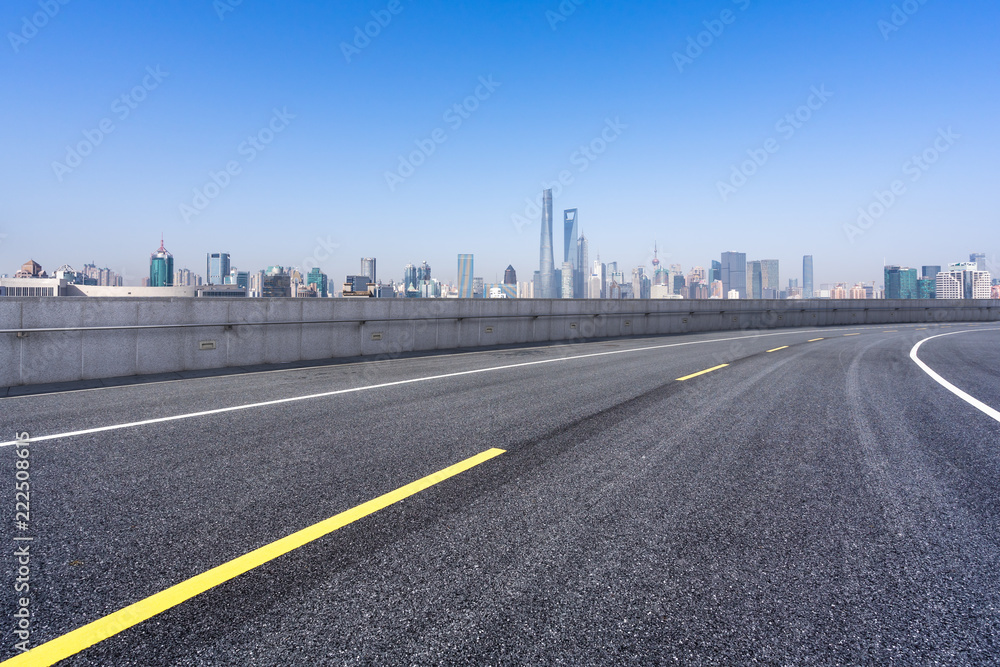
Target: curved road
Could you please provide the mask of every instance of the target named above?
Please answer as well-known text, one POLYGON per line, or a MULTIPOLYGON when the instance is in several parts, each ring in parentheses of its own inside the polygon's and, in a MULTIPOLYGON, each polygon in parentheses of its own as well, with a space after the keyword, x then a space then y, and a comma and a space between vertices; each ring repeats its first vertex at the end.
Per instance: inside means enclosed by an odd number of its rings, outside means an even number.
MULTIPOLYGON (((924 342, 918 357, 946 380, 994 409, 1000 408, 1000 329, 994 325, 905 326, 666 337, 413 358, 0 399, 2 433, 30 432, 31 494, 31 647, 22 664, 46 664, 64 654, 71 665, 250 664, 985 664, 1000 660, 1000 423, 945 389, 909 359, 920 339, 960 331, 924 342), (485 452, 485 457, 386 500, 379 511, 355 510, 329 531, 235 576, 232 560, 485 452), (134 613, 151 617, 117 633, 107 617, 137 602, 134 613), (210 571, 201 594, 161 592, 210 571), (148 599, 158 593, 166 611, 150 614, 148 599)), ((15 593, 4 583, 1 658, 14 657, 15 593)), ((8 491, 2 519, 5 554, 14 551, 14 503, 8 491)), ((6 487, 14 484, 15 447, 0 447, 6 487)), ((3 559, 4 582, 15 582, 17 563, 3 559)))

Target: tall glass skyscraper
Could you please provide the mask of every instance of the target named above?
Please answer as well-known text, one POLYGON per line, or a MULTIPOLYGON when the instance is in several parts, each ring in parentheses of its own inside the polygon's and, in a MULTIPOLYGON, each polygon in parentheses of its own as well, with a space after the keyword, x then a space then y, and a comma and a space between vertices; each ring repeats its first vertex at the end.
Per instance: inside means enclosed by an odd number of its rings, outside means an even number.
POLYGON ((206 272, 207 280, 207 284, 214 285, 219 285, 224 284, 226 277, 230 276, 231 268, 230 253, 207 253, 207 268, 206 272))
POLYGON ((553 243, 553 227, 552 190, 543 190, 542 215, 540 238, 540 256, 539 273, 540 285, 537 285, 535 297, 549 299, 556 297, 555 273, 553 243))
POLYGON ((473 281, 474 275, 474 258, 472 254, 458 254, 458 282, 459 298, 474 298, 474 293, 473 281))
POLYGON ((970 262, 976 263, 978 271, 987 271, 987 264, 986 257, 985 253, 970 253, 970 262))
POLYGON ((902 268, 898 266, 888 266, 884 267, 885 299, 919 299, 918 282, 918 278, 916 269, 908 268, 902 268))
POLYGON ((576 274, 578 267, 578 239, 579 235, 578 220, 578 209, 569 209, 564 211, 564 247, 562 287, 562 298, 575 298, 576 274), (569 265, 568 276, 567 275, 567 264, 569 265), (567 294, 567 283, 570 288, 567 294))
POLYGON ((752 261, 747 263, 747 291, 749 298, 757 300, 762 299, 763 287, 763 282, 762 261, 752 261))
POLYGON ((404 276, 403 280, 404 284, 404 290, 407 297, 412 297, 418 295, 418 281, 417 268, 411 264, 407 264, 404 268, 404 276))
POLYGON ((319 297, 324 298, 328 298, 328 276, 322 272, 318 267, 313 267, 307 277, 307 284, 315 286, 319 297))
POLYGON ((777 298, 777 293, 781 291, 779 271, 779 260, 761 260, 762 280, 762 288, 764 291, 773 290, 775 295, 769 298, 777 298))
POLYGON ((738 252, 723 252, 721 258, 721 279, 723 283, 723 298, 729 298, 730 290, 737 290, 740 299, 747 299, 747 269, 746 254, 738 252))
POLYGON ((431 282, 432 279, 431 274, 431 267, 425 260, 416 270, 417 281, 420 283, 427 282, 431 282))
POLYGON ((361 258, 361 268, 360 275, 368 276, 371 283, 376 283, 376 258, 361 258))
POLYGON ((586 237, 581 235, 577 241, 577 260, 575 268, 575 279, 574 286, 575 298, 587 298, 587 291, 588 287, 587 280, 589 277, 589 243, 586 237))
POLYGON ((161 237, 161 244, 157 251, 151 255, 150 262, 150 268, 149 287, 166 287, 173 286, 174 268, 173 256, 165 249, 163 240, 161 237))
POLYGON ((813 262, 813 255, 807 255, 803 257, 803 275, 802 298, 806 299, 810 299, 814 298, 814 285, 813 262))

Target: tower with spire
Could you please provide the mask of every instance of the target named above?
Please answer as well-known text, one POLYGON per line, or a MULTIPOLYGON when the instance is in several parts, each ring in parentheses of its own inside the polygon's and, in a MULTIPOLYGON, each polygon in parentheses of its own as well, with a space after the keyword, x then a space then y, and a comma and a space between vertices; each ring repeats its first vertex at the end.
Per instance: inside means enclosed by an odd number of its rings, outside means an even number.
POLYGON ((174 268, 173 256, 165 248, 163 237, 161 233, 161 242, 159 248, 150 256, 150 266, 149 287, 169 287, 174 285, 174 268))

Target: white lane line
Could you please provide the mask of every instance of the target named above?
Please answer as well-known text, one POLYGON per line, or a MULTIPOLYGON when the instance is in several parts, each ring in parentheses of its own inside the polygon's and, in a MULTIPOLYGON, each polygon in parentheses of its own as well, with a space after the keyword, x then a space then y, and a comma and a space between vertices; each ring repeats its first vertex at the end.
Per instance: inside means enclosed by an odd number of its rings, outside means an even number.
MULTIPOLYGON (((286 398, 184 414, 125 423, 41 436, 31 438, 29 442, 33 443, 168 422, 238 411, 373 390, 404 385, 538 365, 571 361, 583 359, 686 346, 762 338, 784 335, 795 335, 814 333, 821 330, 793 330, 785 332, 687 342, 611 351, 513 364, 411 379, 332 391, 302 396, 286 398)), ((0 442, 0 447, 8 447, 16 445, 19 441, 0 442)))
POLYGON ((921 369, 942 386, 963 400, 1000 423, 1000 412, 982 402, 958 388, 943 378, 920 359, 917 354, 920 347, 927 341, 946 336, 970 333, 979 333, 983 331, 1000 331, 1000 329, 978 329, 970 331, 959 331, 928 337, 919 342, 911 349, 910 357, 921 369))

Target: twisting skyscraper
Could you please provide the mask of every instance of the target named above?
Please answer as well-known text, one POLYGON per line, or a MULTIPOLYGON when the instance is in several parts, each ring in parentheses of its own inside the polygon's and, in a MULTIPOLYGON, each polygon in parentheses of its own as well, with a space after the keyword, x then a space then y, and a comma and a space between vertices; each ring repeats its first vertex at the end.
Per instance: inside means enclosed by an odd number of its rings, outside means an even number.
POLYGON ((540 236, 540 261, 539 276, 540 284, 536 292, 536 298, 556 299, 556 290, 554 282, 553 224, 552 191, 548 189, 543 191, 542 214, 542 220, 540 236))

